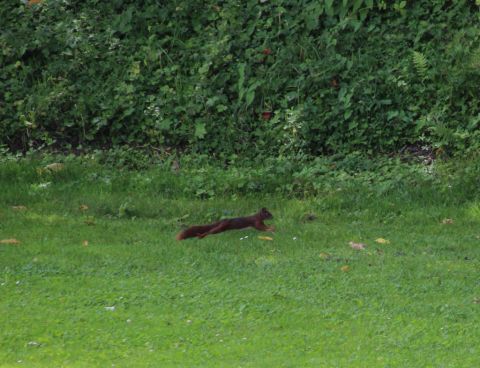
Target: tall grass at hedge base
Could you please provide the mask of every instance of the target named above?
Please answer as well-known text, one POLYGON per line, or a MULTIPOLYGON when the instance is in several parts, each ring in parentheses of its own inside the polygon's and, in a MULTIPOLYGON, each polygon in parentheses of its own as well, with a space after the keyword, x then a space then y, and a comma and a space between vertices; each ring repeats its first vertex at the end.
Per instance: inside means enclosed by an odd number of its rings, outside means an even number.
MULTIPOLYGON (((479 196, 480 163, 477 157, 450 160, 414 161, 386 157, 370 159, 358 154, 352 154, 340 157, 318 157, 313 160, 301 160, 278 158, 263 159, 255 162, 220 163, 198 155, 162 158, 143 155, 132 155, 130 150, 117 150, 110 152, 98 152, 79 156, 71 155, 34 154, 28 158, 19 158, 15 156, 4 156, 0 161, 0 180, 6 196, 11 199, 14 192, 20 198, 30 198, 37 201, 38 187, 47 184, 52 188, 56 187, 67 196, 69 190, 88 191, 97 187, 108 193, 128 198, 145 197, 157 195, 167 199, 184 198, 208 200, 215 198, 234 200, 242 198, 284 197, 295 198, 320 198, 325 205, 352 206, 361 205, 361 201, 369 201, 373 198, 392 196, 401 201, 411 201, 425 203, 463 203, 477 200, 479 196), (50 164, 61 163, 61 169, 53 171, 48 168, 50 164)), ((38 198, 49 197, 49 189, 38 198)))

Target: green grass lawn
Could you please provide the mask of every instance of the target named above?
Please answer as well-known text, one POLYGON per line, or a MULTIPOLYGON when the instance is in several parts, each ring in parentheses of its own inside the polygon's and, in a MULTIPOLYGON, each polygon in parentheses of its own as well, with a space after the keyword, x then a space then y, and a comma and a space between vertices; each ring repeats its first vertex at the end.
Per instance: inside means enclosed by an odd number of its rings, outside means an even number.
POLYGON ((10 180, 3 170, 0 198, 0 240, 14 238, 20 241, 18 245, 0 244, 0 367, 7 367, 437 367, 480 367, 480 203, 466 201, 457 205, 435 201, 412 201, 397 195, 352 199, 345 203, 340 192, 333 197, 298 200, 275 197, 198 200, 165 198, 159 193, 107 188, 102 180, 85 183, 67 178, 44 187, 32 182, 10 180), (276 230, 271 241, 259 239, 256 230, 231 231, 200 240, 174 241, 181 224, 205 223, 223 214, 230 216, 251 214, 263 206, 273 212, 276 230), (358 251, 349 246, 350 241, 367 243, 366 250, 358 251), (310 212, 318 217, 311 221, 304 220, 310 212), (388 239, 389 245, 375 242, 378 238, 388 239), (454 219, 452 224, 441 223, 445 218, 454 219), (12 209, 21 204, 27 209, 12 209))

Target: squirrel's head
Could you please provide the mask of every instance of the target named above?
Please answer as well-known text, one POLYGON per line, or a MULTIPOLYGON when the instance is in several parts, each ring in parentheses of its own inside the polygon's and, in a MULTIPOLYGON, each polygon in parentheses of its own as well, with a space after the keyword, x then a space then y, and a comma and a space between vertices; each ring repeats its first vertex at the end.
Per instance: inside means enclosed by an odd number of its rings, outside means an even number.
POLYGON ((259 213, 262 219, 272 219, 273 217, 273 216, 266 208, 262 208, 259 213))

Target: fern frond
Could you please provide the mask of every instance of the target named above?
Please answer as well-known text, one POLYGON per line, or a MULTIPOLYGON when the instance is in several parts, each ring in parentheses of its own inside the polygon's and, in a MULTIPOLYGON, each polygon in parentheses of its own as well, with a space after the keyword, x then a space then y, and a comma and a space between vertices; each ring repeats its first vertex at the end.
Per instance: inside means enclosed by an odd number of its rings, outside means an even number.
POLYGON ((412 58, 415 69, 417 73, 420 78, 424 79, 427 77, 428 69, 428 63, 427 59, 423 53, 417 51, 413 51, 413 53, 412 58))

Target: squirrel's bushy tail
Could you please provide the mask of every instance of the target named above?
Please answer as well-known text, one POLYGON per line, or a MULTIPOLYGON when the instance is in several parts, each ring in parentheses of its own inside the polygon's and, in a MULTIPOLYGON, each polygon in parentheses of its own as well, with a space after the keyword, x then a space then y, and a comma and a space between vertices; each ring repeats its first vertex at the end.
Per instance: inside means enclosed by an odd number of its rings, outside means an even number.
POLYGON ((179 232, 176 236, 176 240, 184 240, 186 237, 185 231, 183 231, 179 232))
POLYGON ((196 226, 192 226, 178 233, 176 237, 177 240, 183 240, 189 238, 200 237, 198 236, 207 232, 217 225, 215 224, 211 224, 213 225, 196 226))

